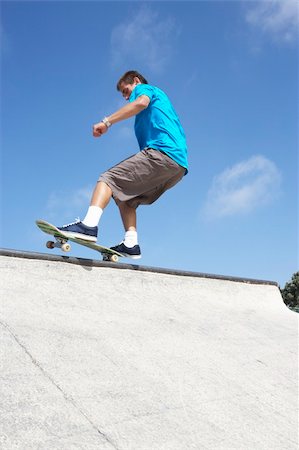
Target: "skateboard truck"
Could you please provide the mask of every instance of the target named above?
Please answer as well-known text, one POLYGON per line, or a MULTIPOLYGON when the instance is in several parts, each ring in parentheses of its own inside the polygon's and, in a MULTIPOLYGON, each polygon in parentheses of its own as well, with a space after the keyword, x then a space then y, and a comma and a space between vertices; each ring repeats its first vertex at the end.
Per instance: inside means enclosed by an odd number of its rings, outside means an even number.
POLYGON ((61 240, 56 238, 56 242, 52 241, 47 241, 46 243, 46 247, 49 249, 59 248, 64 252, 69 252, 71 249, 71 245, 65 240, 61 240))

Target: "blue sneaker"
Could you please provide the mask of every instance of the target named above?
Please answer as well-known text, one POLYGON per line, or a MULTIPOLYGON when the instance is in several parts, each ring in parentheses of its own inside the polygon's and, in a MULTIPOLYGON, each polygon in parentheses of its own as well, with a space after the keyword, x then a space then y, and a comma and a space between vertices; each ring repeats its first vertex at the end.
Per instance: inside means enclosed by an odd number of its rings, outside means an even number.
POLYGON ((78 220, 74 222, 57 228, 60 230, 66 235, 70 237, 73 237, 85 240, 92 242, 96 242, 97 240, 98 231, 98 227, 89 227, 85 225, 79 220, 78 220))
POLYGON ((139 245, 135 245, 135 246, 131 248, 127 247, 123 242, 113 247, 110 247, 111 249, 116 251, 122 254, 123 256, 132 258, 133 259, 140 259, 141 257, 141 251, 139 245))

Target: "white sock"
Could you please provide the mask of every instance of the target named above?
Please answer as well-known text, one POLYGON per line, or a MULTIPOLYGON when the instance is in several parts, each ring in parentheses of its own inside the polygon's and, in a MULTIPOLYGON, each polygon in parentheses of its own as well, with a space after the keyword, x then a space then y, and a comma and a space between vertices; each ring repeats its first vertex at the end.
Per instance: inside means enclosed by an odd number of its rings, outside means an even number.
POLYGON ((98 226, 98 224, 102 215, 103 211, 104 210, 99 207, 95 206, 90 206, 88 209, 87 213, 83 221, 82 220, 83 224, 89 227, 93 227, 98 226))
POLYGON ((131 248, 138 244, 138 240, 137 231, 127 231, 125 234, 124 243, 127 247, 131 248))

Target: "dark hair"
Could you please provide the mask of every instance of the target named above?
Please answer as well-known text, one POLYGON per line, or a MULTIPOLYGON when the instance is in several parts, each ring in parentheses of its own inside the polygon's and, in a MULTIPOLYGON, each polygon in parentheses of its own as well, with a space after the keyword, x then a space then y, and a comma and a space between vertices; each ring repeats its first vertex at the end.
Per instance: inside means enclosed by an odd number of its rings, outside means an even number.
POLYGON ((138 77, 141 83, 146 84, 148 84, 147 80, 137 71, 131 70, 132 71, 127 71, 119 80, 117 84, 117 90, 120 91, 120 86, 123 82, 127 84, 133 84, 135 76, 136 77, 138 77))

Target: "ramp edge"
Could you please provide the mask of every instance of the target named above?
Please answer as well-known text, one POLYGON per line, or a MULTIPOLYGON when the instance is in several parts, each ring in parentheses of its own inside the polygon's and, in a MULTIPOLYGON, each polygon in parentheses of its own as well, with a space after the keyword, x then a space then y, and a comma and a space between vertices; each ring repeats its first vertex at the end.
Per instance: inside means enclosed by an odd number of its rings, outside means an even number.
POLYGON ((72 264, 93 267, 107 267, 117 269, 135 270, 136 271, 156 273, 171 275, 191 277, 204 278, 237 282, 252 284, 271 285, 278 287, 280 286, 276 281, 262 280, 240 277, 222 275, 189 271, 146 266, 124 263, 114 263, 107 261, 93 260, 91 259, 68 256, 32 252, 19 250, 0 248, 0 256, 48 261, 72 264))

